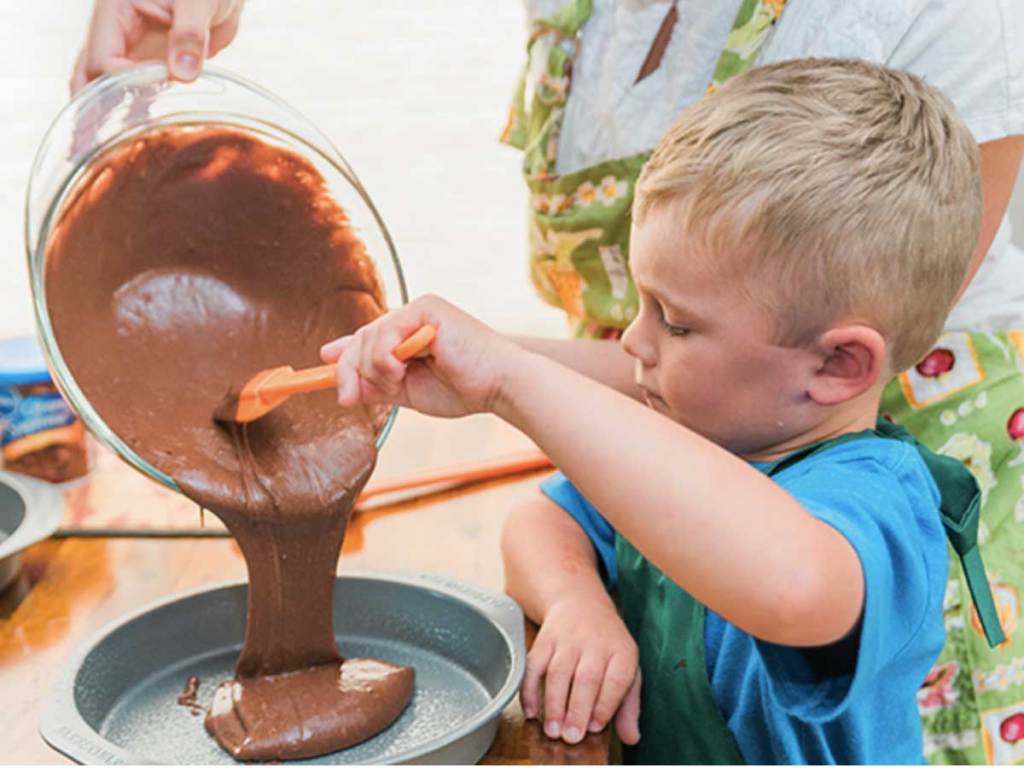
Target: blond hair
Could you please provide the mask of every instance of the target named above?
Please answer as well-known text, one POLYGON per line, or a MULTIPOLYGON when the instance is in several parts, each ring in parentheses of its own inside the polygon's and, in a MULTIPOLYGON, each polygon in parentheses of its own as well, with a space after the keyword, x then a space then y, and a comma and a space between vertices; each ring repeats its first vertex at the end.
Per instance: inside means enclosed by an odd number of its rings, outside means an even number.
POLYGON ((650 209, 670 204, 686 237, 698 237, 730 277, 742 279, 751 296, 775 315, 779 344, 805 344, 838 319, 855 319, 875 327, 888 341, 890 369, 900 372, 917 362, 936 341, 966 275, 979 235, 982 208, 978 147, 948 99, 914 75, 855 60, 805 59, 759 67, 733 79, 686 110, 660 142, 638 179, 633 214, 639 224, 650 209))

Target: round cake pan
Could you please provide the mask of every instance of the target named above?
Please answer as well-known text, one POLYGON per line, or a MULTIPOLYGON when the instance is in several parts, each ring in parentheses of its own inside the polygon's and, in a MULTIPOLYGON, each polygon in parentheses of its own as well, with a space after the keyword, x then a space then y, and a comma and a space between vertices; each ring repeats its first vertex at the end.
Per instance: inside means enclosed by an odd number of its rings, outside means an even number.
MULTIPOLYGON (((337 576, 334 594, 334 629, 342 653, 347 656, 369 656, 416 668, 416 688, 412 701, 397 721, 376 737, 348 749, 301 762, 315 764, 381 763, 475 763, 486 753, 496 733, 499 716, 518 690, 526 667, 522 612, 512 599, 437 574, 362 573, 337 576)), ((40 720, 40 733, 50 746, 79 763, 233 764, 234 760, 205 732, 202 716, 177 702, 190 676, 200 677, 198 704, 208 708, 216 684, 231 677, 245 630, 247 584, 234 583, 174 597, 145 608, 106 627, 69 660, 50 693, 40 720)))
POLYGON ((0 471, 0 592, 19 575, 22 550, 48 537, 59 527, 63 511, 63 503, 61 493, 47 483, 13 473, 0 471))

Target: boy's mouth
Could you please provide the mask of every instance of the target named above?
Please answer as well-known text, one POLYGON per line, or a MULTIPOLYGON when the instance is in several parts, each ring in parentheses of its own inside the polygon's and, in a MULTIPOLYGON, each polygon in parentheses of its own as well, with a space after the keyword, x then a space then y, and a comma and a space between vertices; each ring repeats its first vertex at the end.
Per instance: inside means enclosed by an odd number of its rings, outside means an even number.
POLYGON ((638 384, 643 394, 644 399, 647 405, 654 410, 661 412, 664 412, 669 410, 667 402, 665 400, 648 389, 641 384, 638 384))

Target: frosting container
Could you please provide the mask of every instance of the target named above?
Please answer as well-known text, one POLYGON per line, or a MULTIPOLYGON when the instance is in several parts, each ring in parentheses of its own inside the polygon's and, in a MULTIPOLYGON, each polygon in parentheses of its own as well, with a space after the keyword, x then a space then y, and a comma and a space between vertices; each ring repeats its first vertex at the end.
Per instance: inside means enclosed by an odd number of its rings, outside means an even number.
POLYGON ((88 470, 88 454, 83 426, 55 388, 44 358, 34 337, 16 337, 0 341, 0 465, 10 471, 32 476, 54 483, 69 481, 85 475, 88 470))

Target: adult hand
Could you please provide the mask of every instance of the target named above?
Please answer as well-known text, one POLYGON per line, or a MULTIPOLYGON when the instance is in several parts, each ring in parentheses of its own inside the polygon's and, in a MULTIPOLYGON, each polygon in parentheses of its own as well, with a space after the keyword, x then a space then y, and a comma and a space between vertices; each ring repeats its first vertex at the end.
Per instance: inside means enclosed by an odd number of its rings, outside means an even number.
POLYGON ((171 78, 188 82, 197 78, 207 57, 211 57, 228 45, 236 35, 244 0, 96 0, 86 41, 77 59, 70 84, 72 95, 99 76, 129 67, 138 62, 148 60, 165 61, 171 78))

